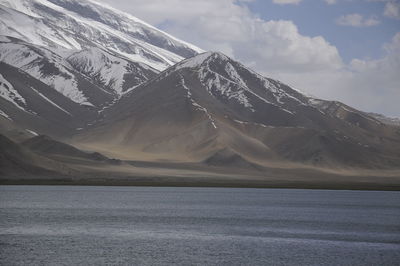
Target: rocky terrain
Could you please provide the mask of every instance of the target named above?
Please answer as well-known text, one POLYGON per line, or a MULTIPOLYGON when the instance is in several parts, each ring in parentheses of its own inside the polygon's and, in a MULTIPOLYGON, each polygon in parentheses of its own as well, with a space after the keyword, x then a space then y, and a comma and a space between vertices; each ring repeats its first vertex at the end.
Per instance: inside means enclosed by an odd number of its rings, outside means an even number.
POLYGON ((195 46, 175 38, 132 16, 92 1, 58 0, 24 0, 12 1, 0 0, 0 101, 1 167, 0 174, 2 183, 36 183, 162 185, 184 185, 288 187, 357 188, 399 189, 400 181, 400 127, 396 120, 360 111, 342 103, 309 97, 277 80, 263 76, 219 52, 205 52, 195 46))

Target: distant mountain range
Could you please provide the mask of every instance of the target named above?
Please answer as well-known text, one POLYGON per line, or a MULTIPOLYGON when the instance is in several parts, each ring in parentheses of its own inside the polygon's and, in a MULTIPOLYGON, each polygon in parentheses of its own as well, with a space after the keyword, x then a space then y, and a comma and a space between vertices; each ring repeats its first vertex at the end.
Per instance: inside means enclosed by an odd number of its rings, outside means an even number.
MULTIPOLYGON (((0 0, 0 127, 3 169, 0 173, 9 182, 22 175, 38 178, 45 175, 47 181, 58 175, 64 180, 86 180, 99 175, 105 167, 109 176, 136 177, 140 176, 163 177, 180 177, 203 182, 199 177, 204 176, 208 182, 228 178, 231 184, 238 174, 244 183, 257 181, 260 187, 278 177, 285 180, 299 176, 304 184, 321 183, 325 179, 335 183, 353 177, 355 182, 361 178, 379 176, 391 186, 397 186, 400 169, 400 122, 380 115, 362 112, 336 101, 328 101, 307 96, 276 80, 262 76, 238 62, 219 52, 206 52, 195 46, 180 40, 132 16, 90 0, 0 0)), ((374 184, 379 181, 372 179, 366 183, 374 184)))

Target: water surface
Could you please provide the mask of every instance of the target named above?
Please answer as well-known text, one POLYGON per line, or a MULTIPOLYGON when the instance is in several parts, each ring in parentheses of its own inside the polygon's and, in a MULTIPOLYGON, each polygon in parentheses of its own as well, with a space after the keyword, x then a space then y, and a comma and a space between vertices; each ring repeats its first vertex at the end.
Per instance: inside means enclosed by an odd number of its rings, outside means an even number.
POLYGON ((166 265, 170 264, 187 265, 382 265, 398 265, 400 258, 400 192, 267 189, 189 188, 48 186, 0 186, 0 265, 92 265, 113 264, 128 265, 166 265))

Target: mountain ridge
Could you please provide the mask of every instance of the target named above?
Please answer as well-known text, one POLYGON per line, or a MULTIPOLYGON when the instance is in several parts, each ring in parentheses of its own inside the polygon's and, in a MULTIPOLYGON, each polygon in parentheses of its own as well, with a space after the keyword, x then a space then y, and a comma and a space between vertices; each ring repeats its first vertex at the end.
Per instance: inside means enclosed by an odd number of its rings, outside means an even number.
POLYGON ((218 51, 203 52, 201 49, 173 37, 131 16, 88 0, 20 0, 16 1, 0 0, 0 133, 16 143, 3 142, 8 148, 21 151, 21 165, 32 165, 31 157, 46 165, 51 159, 51 173, 69 178, 91 178, 97 175, 107 179, 113 175, 123 179, 136 178, 136 183, 143 176, 166 180, 188 177, 201 183, 204 176, 208 181, 226 177, 233 184, 232 178, 244 184, 247 179, 258 184, 269 184, 278 177, 294 181, 299 174, 310 185, 316 180, 323 183, 326 177, 332 182, 354 177, 356 182, 383 173, 391 185, 397 182, 394 178, 400 170, 400 127, 392 120, 357 110, 340 102, 320 99, 306 95, 277 80, 262 75, 218 51), (106 157, 124 160, 120 165, 112 162, 106 157), (103 158, 94 162, 91 158, 103 158))
POLYGON ((338 165, 348 165, 372 167, 398 164, 398 153, 393 147, 399 147, 398 130, 367 116, 361 112, 336 102, 318 100, 320 104, 316 104, 316 99, 305 96, 281 83, 258 75, 221 53, 207 52, 181 62, 171 67, 123 96, 119 101, 104 112, 104 117, 100 124, 96 124, 77 135, 77 142, 94 142, 97 137, 99 143, 105 142, 113 134, 114 138, 107 143, 115 143, 108 148, 116 150, 121 149, 122 154, 159 155, 159 159, 176 156, 177 160, 185 159, 199 161, 221 149, 230 148, 245 157, 253 157, 254 162, 278 159, 329 166, 338 165), (381 150, 383 145, 372 136, 372 132, 388 142, 384 149, 392 155, 383 160, 375 149, 381 150), (275 139, 271 143, 266 138, 275 139), (367 156, 357 156, 361 152, 367 156))

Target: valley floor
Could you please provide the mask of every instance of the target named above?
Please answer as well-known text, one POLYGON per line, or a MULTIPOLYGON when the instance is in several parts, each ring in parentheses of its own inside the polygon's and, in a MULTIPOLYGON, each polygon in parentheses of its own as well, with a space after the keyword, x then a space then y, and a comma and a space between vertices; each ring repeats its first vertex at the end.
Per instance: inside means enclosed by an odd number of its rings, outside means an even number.
POLYGON ((327 189, 370 190, 400 190, 400 170, 365 170, 329 171, 311 168, 279 168, 247 169, 221 167, 192 163, 171 163, 127 161, 112 165, 92 162, 88 163, 74 161, 73 165, 70 161, 69 165, 76 171, 66 174, 48 173, 44 175, 28 174, 20 174, 16 175, 13 173, 0 175, 0 185, 88 185, 111 186, 153 186, 186 187, 242 187, 265 188, 294 188, 327 189))

